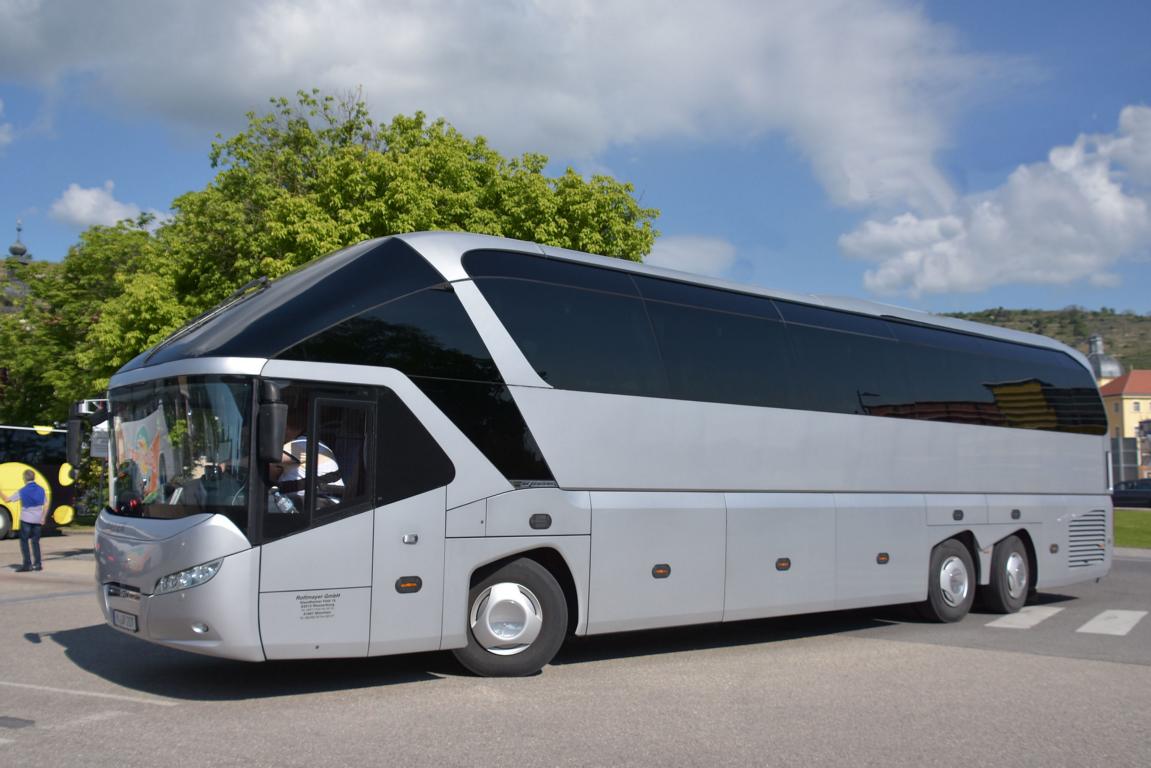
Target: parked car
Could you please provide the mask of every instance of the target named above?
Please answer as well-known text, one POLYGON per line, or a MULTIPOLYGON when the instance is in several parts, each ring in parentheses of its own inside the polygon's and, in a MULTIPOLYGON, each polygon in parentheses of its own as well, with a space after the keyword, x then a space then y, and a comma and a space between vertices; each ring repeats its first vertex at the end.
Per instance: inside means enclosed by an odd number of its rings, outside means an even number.
POLYGON ((1113 507, 1151 507, 1151 478, 1118 482, 1112 490, 1113 507))

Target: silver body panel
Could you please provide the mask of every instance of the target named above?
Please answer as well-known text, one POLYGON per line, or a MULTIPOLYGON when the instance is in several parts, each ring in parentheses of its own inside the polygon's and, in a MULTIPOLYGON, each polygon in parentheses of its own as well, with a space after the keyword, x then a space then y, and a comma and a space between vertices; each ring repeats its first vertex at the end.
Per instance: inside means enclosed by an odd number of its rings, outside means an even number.
POLYGON ((1111 563, 1111 504, 1104 487, 1104 437, 556 390, 540 378, 462 267, 461 254, 476 248, 505 248, 873 315, 896 317, 1064 351, 1086 366, 1083 356, 1052 340, 868 302, 793 295, 516 241, 454 233, 402 235, 450 282, 488 349, 560 487, 517 489, 407 376, 393 369, 277 360, 202 358, 133 370, 113 378, 112 387, 181 374, 223 373, 390 387, 452 460, 456 476, 444 487, 253 548, 233 525, 218 519, 138 520, 102 515, 97 532, 102 609, 133 610, 140 618, 139 637, 175 647, 243 659, 379 655, 461 647, 467 643, 468 588, 476 569, 506 558, 547 550, 572 577, 575 634, 743 619, 921 600, 926 596, 928 560, 932 546, 955 535, 969 537, 975 544, 980 583, 987 583, 994 543, 1024 531, 1034 544, 1038 586, 1049 588, 1106 575, 1111 563), (205 585, 162 596, 149 595, 158 577, 223 556, 221 571, 205 585), (141 598, 109 596, 110 583, 140 589, 141 598), (419 577, 420 590, 401 594, 397 581, 419 577), (199 620, 212 629, 202 638, 188 628, 199 620), (533 526, 533 515, 548 515, 547 528, 533 526), (671 567, 666 579, 654 577, 657 564, 671 567), (1095 527, 1107 531, 1096 555, 1095 527))
POLYGON ((723 620, 751 619, 800 611, 832 610, 837 606, 836 507, 832 494, 756 493, 725 493, 727 509, 727 549, 723 620), (787 570, 778 570, 777 563, 783 558, 787 559, 787 570))
POLYGON ((373 557, 369 559, 373 569, 373 588, 371 608, 371 641, 367 651, 371 655, 377 655, 438 649, 441 641, 445 584, 445 490, 437 489, 378 509, 370 516, 374 520, 373 557), (398 579, 412 577, 421 578, 422 586, 418 592, 401 594, 394 588, 398 579))
POLYGON ((592 494, 593 520, 589 631, 595 633, 720 621, 723 614, 726 529, 723 493, 637 493, 597 492, 592 494), (670 576, 654 579, 652 569, 660 564, 670 566, 670 576))
POLYGON ((473 282, 463 281, 454 284, 455 292, 472 320, 485 344, 498 364, 504 381, 509 385, 551 389, 551 385, 543 381, 528 362, 473 282))
POLYGON ((269 659, 359 656, 367 656, 372 579, 373 540, 371 514, 363 513, 308 531, 304 536, 290 536, 262 546, 259 612, 265 652, 269 659))
POLYGON ((260 551, 252 548, 231 522, 220 516, 201 516, 179 520, 146 520, 112 517, 104 513, 98 518, 96 532, 98 602, 109 624, 113 624, 113 611, 121 611, 137 618, 138 632, 130 633, 155 643, 193 652, 249 661, 265 660, 256 608, 260 571, 260 551), (213 579, 195 588, 159 595, 153 594, 156 583, 161 577, 222 557, 224 562, 213 579), (204 625, 208 631, 197 632, 194 625, 204 625))
POLYGON ((601 394, 552 389, 512 387, 512 393, 561 487, 574 488, 844 492, 1043 493, 1099 493, 1101 486, 1104 438, 1001 428, 601 394), (866 450, 850 451, 849 461, 836 460, 837 446, 866 446, 866 450))

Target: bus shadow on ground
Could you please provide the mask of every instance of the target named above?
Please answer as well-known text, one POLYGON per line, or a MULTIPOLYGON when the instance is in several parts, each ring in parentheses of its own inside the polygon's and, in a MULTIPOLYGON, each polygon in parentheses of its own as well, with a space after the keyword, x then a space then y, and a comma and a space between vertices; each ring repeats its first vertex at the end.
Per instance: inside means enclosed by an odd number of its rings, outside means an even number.
MULTIPOLYGON (((202 656, 143 642, 102 624, 45 634, 27 633, 23 639, 34 644, 50 640, 64 647, 68 659, 82 669, 127 690, 174 699, 197 701, 235 701, 353 690, 401 684, 429 682, 468 674, 448 652, 364 658, 278 661, 252 663, 202 656)), ((770 645, 786 641, 919 624, 932 625, 917 614, 913 606, 892 606, 873 609, 862 609, 620 633, 569 639, 552 663, 567 665, 751 645, 770 645)), ((1038 594, 1028 604, 1047 605, 1077 598, 1056 594, 1038 594)))
MULTIPOLYGON (((912 624, 943 629, 948 625, 922 618, 913 604, 785 616, 717 624, 706 624, 573 638, 568 641, 552 663, 561 665, 749 645, 763 645, 827 635, 842 635, 864 630, 880 630, 912 624)), ((1047 605, 1078 599, 1067 595, 1039 593, 1028 600, 1028 605, 1047 605)), ((998 615, 984 611, 977 605, 968 616, 991 619, 998 615)))
POLYGON ((869 609, 789 616, 724 623, 715 623, 573 638, 565 644, 552 664, 576 664, 598 661, 752 645, 769 645, 785 641, 846 633, 859 630, 881 628, 910 620, 912 611, 901 606, 879 610, 869 609))
POLYGON ((285 661, 254 663, 215 658, 166 648, 127 636, 105 625, 94 625, 45 635, 25 634, 28 642, 52 641, 64 647, 68 659, 79 668, 130 691, 175 699, 201 701, 233 701, 351 690, 399 684, 433 681, 443 677, 430 669, 450 666, 448 662, 435 659, 443 654, 430 653, 383 657, 285 661))
MULTIPOLYGON (((221 701, 260 699, 426 682, 468 674, 448 652, 365 658, 279 661, 252 663, 202 656, 159 646, 127 636, 103 624, 45 634, 27 633, 23 639, 34 644, 51 640, 64 648, 67 658, 81 669, 129 691, 181 700, 221 701)), ((761 644, 881 626, 891 622, 863 610, 722 624, 711 624, 571 639, 552 663, 570 664, 752 644, 761 644)))

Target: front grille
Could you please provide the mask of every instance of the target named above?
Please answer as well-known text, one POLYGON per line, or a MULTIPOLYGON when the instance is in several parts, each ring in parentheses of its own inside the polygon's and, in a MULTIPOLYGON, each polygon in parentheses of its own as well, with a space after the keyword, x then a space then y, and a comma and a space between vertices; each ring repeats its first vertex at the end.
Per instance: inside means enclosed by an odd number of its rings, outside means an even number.
POLYGON ((1068 563, 1071 568, 1082 567, 1104 562, 1106 542, 1106 512, 1102 510, 1094 510, 1072 517, 1069 528, 1069 542, 1068 563))
POLYGON ((104 585, 107 597, 115 597, 139 601, 142 597, 139 589, 131 586, 119 584, 114 582, 109 582, 104 585))

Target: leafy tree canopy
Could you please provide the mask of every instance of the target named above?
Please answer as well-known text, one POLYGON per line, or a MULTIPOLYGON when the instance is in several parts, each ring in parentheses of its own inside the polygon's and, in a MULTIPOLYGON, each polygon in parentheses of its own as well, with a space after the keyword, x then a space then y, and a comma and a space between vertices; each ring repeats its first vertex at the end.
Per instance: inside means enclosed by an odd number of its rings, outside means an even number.
POLYGON ((209 159, 219 173, 204 189, 186 193, 172 202, 173 217, 158 223, 146 215, 137 220, 87 229, 60 264, 11 265, 10 271, 30 288, 20 310, 0 317, 0 366, 8 369, 8 382, 0 392, 0 420, 11 423, 62 420, 70 402, 101 392, 116 369, 243 284, 262 275, 273 279, 332 250, 367 239, 408 231, 457 230, 505 236, 638 261, 649 252, 658 233, 652 226, 659 211, 639 205, 632 186, 601 174, 586 178, 570 169, 555 178, 545 174, 546 156, 531 153, 507 160, 481 137, 468 138, 442 120, 428 120, 422 112, 377 125, 358 96, 337 97, 300 91, 295 100, 274 98, 267 114, 249 113, 247 129, 212 144, 209 159))

